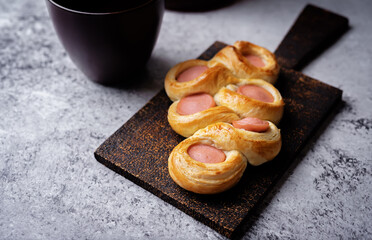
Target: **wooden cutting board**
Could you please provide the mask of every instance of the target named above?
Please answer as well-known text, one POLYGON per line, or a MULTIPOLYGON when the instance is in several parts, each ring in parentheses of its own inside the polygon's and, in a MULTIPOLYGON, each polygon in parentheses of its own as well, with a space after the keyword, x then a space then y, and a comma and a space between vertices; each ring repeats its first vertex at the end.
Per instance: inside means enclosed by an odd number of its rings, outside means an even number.
MULTIPOLYGON (((95 152, 95 156, 98 161, 169 203, 224 235, 230 238, 238 236, 245 220, 264 196, 286 171, 306 142, 317 130, 322 122, 331 112, 334 107, 341 101, 342 91, 290 69, 303 65, 348 29, 348 20, 343 17, 308 4, 303 11, 282 42, 275 53, 281 66, 281 70, 276 86, 283 96, 285 103, 284 117, 279 125, 281 130, 283 143, 281 152, 274 160, 259 167, 248 166, 241 180, 236 186, 224 193, 210 196, 194 194, 181 188, 173 182, 168 173, 167 164, 168 157, 173 148, 184 139, 172 130, 167 121, 167 110, 171 103, 163 89, 119 129, 102 144, 95 152)), ((207 60, 214 56, 225 44, 217 41, 198 58, 207 60)))

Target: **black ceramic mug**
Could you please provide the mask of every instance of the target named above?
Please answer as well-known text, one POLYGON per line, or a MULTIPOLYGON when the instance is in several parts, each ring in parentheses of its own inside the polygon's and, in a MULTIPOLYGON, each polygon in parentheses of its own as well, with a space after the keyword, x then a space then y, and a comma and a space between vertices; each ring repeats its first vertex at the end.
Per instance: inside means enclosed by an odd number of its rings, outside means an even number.
POLYGON ((150 57, 157 39, 164 11, 164 0, 65 0, 46 0, 49 13, 58 36, 64 47, 72 60, 83 73, 91 80, 102 84, 121 83, 129 83, 135 81, 135 73, 139 71, 143 68, 150 57))

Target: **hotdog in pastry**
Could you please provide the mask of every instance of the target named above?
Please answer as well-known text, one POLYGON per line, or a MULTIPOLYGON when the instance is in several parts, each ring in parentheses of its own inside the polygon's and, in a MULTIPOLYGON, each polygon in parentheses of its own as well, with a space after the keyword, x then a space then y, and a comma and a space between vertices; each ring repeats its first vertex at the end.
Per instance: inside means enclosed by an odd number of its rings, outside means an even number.
POLYGON ((232 187, 239 181, 243 174, 248 162, 252 165, 256 166, 271 160, 279 153, 281 146, 281 138, 280 131, 273 123, 256 119, 248 119, 248 125, 243 118, 235 122, 234 126, 227 123, 216 123, 208 126, 198 131, 192 136, 179 143, 173 150, 170 155, 168 161, 168 168, 171 178, 181 187, 189 191, 202 194, 213 194, 222 192, 232 187), (246 130, 247 125, 254 129, 246 130))
POLYGON ((230 123, 235 120, 246 117, 253 117, 271 121, 275 124, 279 122, 283 114, 284 102, 278 90, 272 85, 262 80, 256 79, 238 79, 234 77, 230 77, 235 84, 230 84, 225 87, 220 88, 214 96, 207 93, 201 93, 189 95, 181 99, 174 102, 170 107, 168 111, 168 121, 173 130, 184 137, 188 137, 198 130, 216 122, 226 122, 230 123))
POLYGON ((241 78, 257 78, 262 79, 268 82, 273 84, 276 82, 279 72, 279 66, 276 60, 275 55, 265 48, 259 46, 246 41, 238 41, 232 46, 228 46, 219 51, 209 62, 209 66, 212 67, 221 64, 230 70, 236 77, 241 78))

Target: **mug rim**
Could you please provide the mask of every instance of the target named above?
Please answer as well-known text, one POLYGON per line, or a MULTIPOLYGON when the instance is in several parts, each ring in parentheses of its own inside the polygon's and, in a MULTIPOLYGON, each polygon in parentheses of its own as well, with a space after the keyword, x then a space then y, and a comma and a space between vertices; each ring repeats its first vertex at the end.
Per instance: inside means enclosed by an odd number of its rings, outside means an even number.
POLYGON ((69 8, 63 6, 55 2, 55 0, 46 0, 55 6, 69 12, 80 14, 93 15, 105 15, 118 14, 133 11, 137 9, 141 8, 157 0, 148 0, 142 4, 134 7, 118 11, 106 12, 89 12, 76 10, 69 8))

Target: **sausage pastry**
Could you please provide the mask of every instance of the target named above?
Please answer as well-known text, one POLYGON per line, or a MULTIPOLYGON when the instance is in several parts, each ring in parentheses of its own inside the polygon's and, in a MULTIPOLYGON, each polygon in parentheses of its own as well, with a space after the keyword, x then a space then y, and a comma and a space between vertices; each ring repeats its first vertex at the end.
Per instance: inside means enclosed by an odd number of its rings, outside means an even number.
POLYGON ((270 83, 274 84, 277 79, 279 71, 279 66, 276 61, 275 55, 268 50, 264 48, 246 41, 238 41, 232 46, 228 46, 219 51, 210 61, 209 65, 212 67, 221 64, 232 71, 234 75, 240 78, 257 78, 262 79, 270 83))
POLYGON ((209 67, 209 62, 202 60, 196 59, 189 60, 180 63, 171 68, 168 72, 165 79, 165 89, 168 96, 172 101, 178 100, 186 96, 196 93, 204 92, 213 95, 222 87, 228 84, 228 83, 232 83, 235 79, 230 70, 225 67, 221 65, 212 67, 209 67))
MULTIPOLYGON (((234 127, 233 125, 226 123, 216 123, 199 130, 192 136, 179 143, 173 150, 170 155, 168 161, 168 167, 171 178, 180 186, 185 189, 196 193, 205 194, 213 194, 222 192, 234 186, 240 179, 244 172, 248 162, 252 165, 257 166, 273 159, 279 152, 281 148, 281 139, 280 130, 271 122, 263 121, 267 124, 263 132, 261 127, 261 132, 252 131, 234 127)), ((246 124, 241 123, 236 126, 241 127, 246 124)), ((247 124, 251 126, 256 124, 247 124)))
POLYGON ((230 77, 232 83, 222 87, 213 95, 216 90, 209 91, 202 93, 192 94, 175 101, 170 107, 168 111, 168 121, 173 130, 184 137, 188 137, 198 130, 216 122, 226 122, 230 123, 235 120, 247 117, 253 117, 271 121, 275 124, 278 124, 283 114, 284 102, 278 90, 271 84, 265 81, 258 79, 239 79, 234 77, 230 77))
POLYGON ((209 61, 197 60, 189 60, 176 65, 167 72, 165 83, 165 89, 167 94, 173 102, 168 111, 168 120, 173 130, 187 138, 176 146, 171 153, 168 160, 168 167, 171 178, 181 187, 192 192, 203 194, 211 194, 223 192, 236 184, 242 176, 248 163, 255 166, 262 164, 273 159, 279 152, 281 148, 281 139, 280 130, 276 127, 283 115, 284 102, 280 93, 271 83, 275 82, 278 76, 279 68, 274 55, 266 49, 248 42, 238 41, 232 46, 225 47, 209 61))
POLYGON ((246 79, 255 78, 261 79, 273 84, 277 79, 279 72, 279 67, 273 54, 266 49, 248 42, 242 41, 238 41, 232 46, 228 46, 219 51, 210 61, 199 60, 197 59, 184 61, 176 65, 169 70, 165 79, 165 89, 167 94, 173 102, 183 97, 194 93, 205 92, 214 95, 221 87, 234 82, 237 78, 242 78, 246 79))

